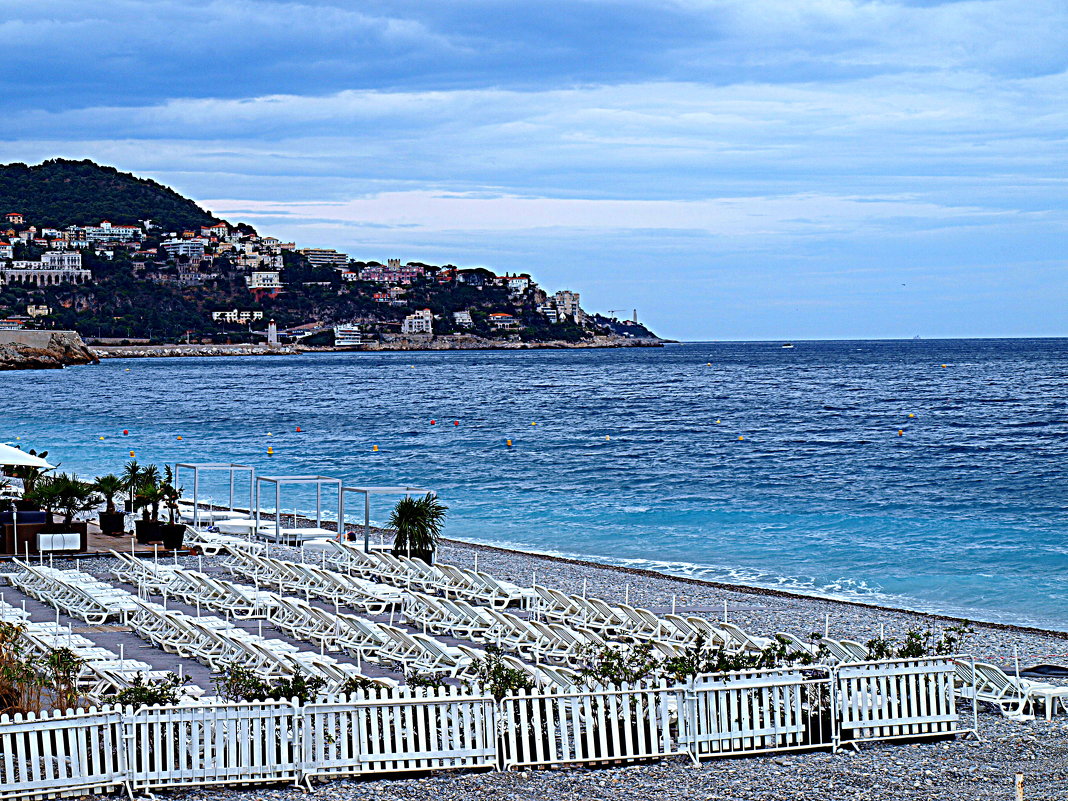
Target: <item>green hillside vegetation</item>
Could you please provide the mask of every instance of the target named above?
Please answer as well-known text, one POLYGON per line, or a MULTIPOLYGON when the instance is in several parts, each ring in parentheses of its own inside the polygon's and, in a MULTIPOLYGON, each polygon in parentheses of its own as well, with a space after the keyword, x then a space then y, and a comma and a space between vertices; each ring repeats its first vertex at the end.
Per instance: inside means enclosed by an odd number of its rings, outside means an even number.
POLYGON ((140 220, 149 219, 166 230, 199 230, 200 226, 213 224, 221 221, 205 209, 166 186, 86 160, 51 159, 33 167, 22 163, 0 165, 0 213, 19 212, 35 225, 62 228, 71 225, 97 224, 104 219, 120 224, 136 224, 140 220))

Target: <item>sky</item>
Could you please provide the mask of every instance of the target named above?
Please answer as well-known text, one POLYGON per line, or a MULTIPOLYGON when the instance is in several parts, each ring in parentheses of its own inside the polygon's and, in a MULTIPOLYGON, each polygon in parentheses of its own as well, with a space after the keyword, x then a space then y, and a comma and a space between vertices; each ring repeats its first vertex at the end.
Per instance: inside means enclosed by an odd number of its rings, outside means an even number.
POLYGON ((1068 335, 1068 278, 1063 255, 1068 209, 1065 168, 1068 133, 1068 5, 1061 0, 633 0, 386 2, 234 0, 8 0, 0 25, 3 90, 0 94, 0 160, 34 163, 49 157, 88 158, 164 182, 220 215, 305 246, 335 247, 360 260, 398 259, 529 272, 547 289, 576 289, 587 311, 633 310, 660 335, 685 340, 804 339, 1068 335))

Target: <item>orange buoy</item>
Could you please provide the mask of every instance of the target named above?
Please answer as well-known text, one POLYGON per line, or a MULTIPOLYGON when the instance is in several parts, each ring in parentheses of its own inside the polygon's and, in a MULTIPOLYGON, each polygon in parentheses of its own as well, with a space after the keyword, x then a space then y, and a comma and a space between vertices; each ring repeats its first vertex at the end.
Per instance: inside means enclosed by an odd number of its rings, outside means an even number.
POLYGON ((373 452, 378 452, 379 450, 379 446, 374 444, 372 448, 373 452))
POLYGON ((129 433, 129 431, 125 429, 122 432, 124 436, 127 436, 129 433))
POLYGON ((268 446, 267 453, 268 456, 273 456, 274 454, 273 448, 272 446, 268 446))
POLYGON ((135 456, 135 453, 132 449, 130 452, 129 450, 129 455, 131 458, 135 456))
POLYGON ((512 447, 512 441, 511 439, 507 439, 506 442, 507 447, 512 447))
POLYGON ((177 436, 177 440, 181 441, 183 436, 179 435, 177 436))
POLYGON ((297 426, 295 430, 296 430, 297 433, 303 432, 300 426, 297 426))

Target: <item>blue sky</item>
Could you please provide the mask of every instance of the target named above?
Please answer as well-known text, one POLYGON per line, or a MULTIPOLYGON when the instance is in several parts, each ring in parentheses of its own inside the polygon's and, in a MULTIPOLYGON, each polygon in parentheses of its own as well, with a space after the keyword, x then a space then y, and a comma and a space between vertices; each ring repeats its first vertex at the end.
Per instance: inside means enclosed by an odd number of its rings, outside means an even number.
POLYGON ((1068 123, 1068 3, 1049 1, 698 0, 607 2, 271 2, 267 0, 113 0, 103 3, 14 0, 2 18, 0 160, 35 162, 52 156, 87 157, 166 182, 218 213, 307 246, 335 246, 362 260, 391 258, 529 271, 547 287, 578 289, 588 310, 633 308, 661 334, 684 339, 752 339, 1068 335, 1068 278, 1063 255, 1068 208, 1064 165, 1068 123))

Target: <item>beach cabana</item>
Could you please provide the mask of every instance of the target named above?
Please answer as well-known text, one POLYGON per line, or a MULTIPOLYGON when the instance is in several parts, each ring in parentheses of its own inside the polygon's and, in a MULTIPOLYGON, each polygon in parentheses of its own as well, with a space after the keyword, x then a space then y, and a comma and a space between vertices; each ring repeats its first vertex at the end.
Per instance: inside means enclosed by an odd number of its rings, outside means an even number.
POLYGON ((322 530, 322 504, 324 486, 332 493, 336 491, 340 522, 343 506, 343 483, 341 479, 322 476, 301 476, 255 476, 255 533, 262 534, 260 527, 261 505, 260 507, 261 485, 265 483, 273 485, 275 500, 275 518, 274 537, 275 541, 281 541, 286 538, 299 540, 313 538, 333 533, 322 530), (304 529, 295 527, 284 532, 281 523, 282 508, 281 504, 283 486, 315 486, 316 498, 316 529, 304 529))
POLYGON ((398 495, 409 496, 413 494, 425 494, 432 491, 416 487, 402 486, 363 487, 351 487, 347 486, 342 488, 341 496, 342 504, 339 514, 339 531, 343 531, 344 525, 344 497, 346 493, 355 493, 363 495, 364 505, 364 539, 365 553, 369 551, 370 511, 370 500, 372 495, 398 495))
POLYGON ((199 491, 200 487, 200 476, 202 472, 227 472, 229 476, 229 510, 234 511, 235 491, 235 478, 237 474, 247 474, 249 483, 248 492, 250 514, 253 507, 253 502, 255 479, 255 468, 246 465, 227 463, 180 463, 175 465, 175 484, 179 484, 180 471, 184 469, 193 473, 193 509, 192 526, 199 529, 200 517, 199 491))
POLYGON ((4 444, 0 444, 0 466, 21 466, 34 467, 42 469, 54 469, 54 466, 43 459, 25 452, 17 448, 4 444))

